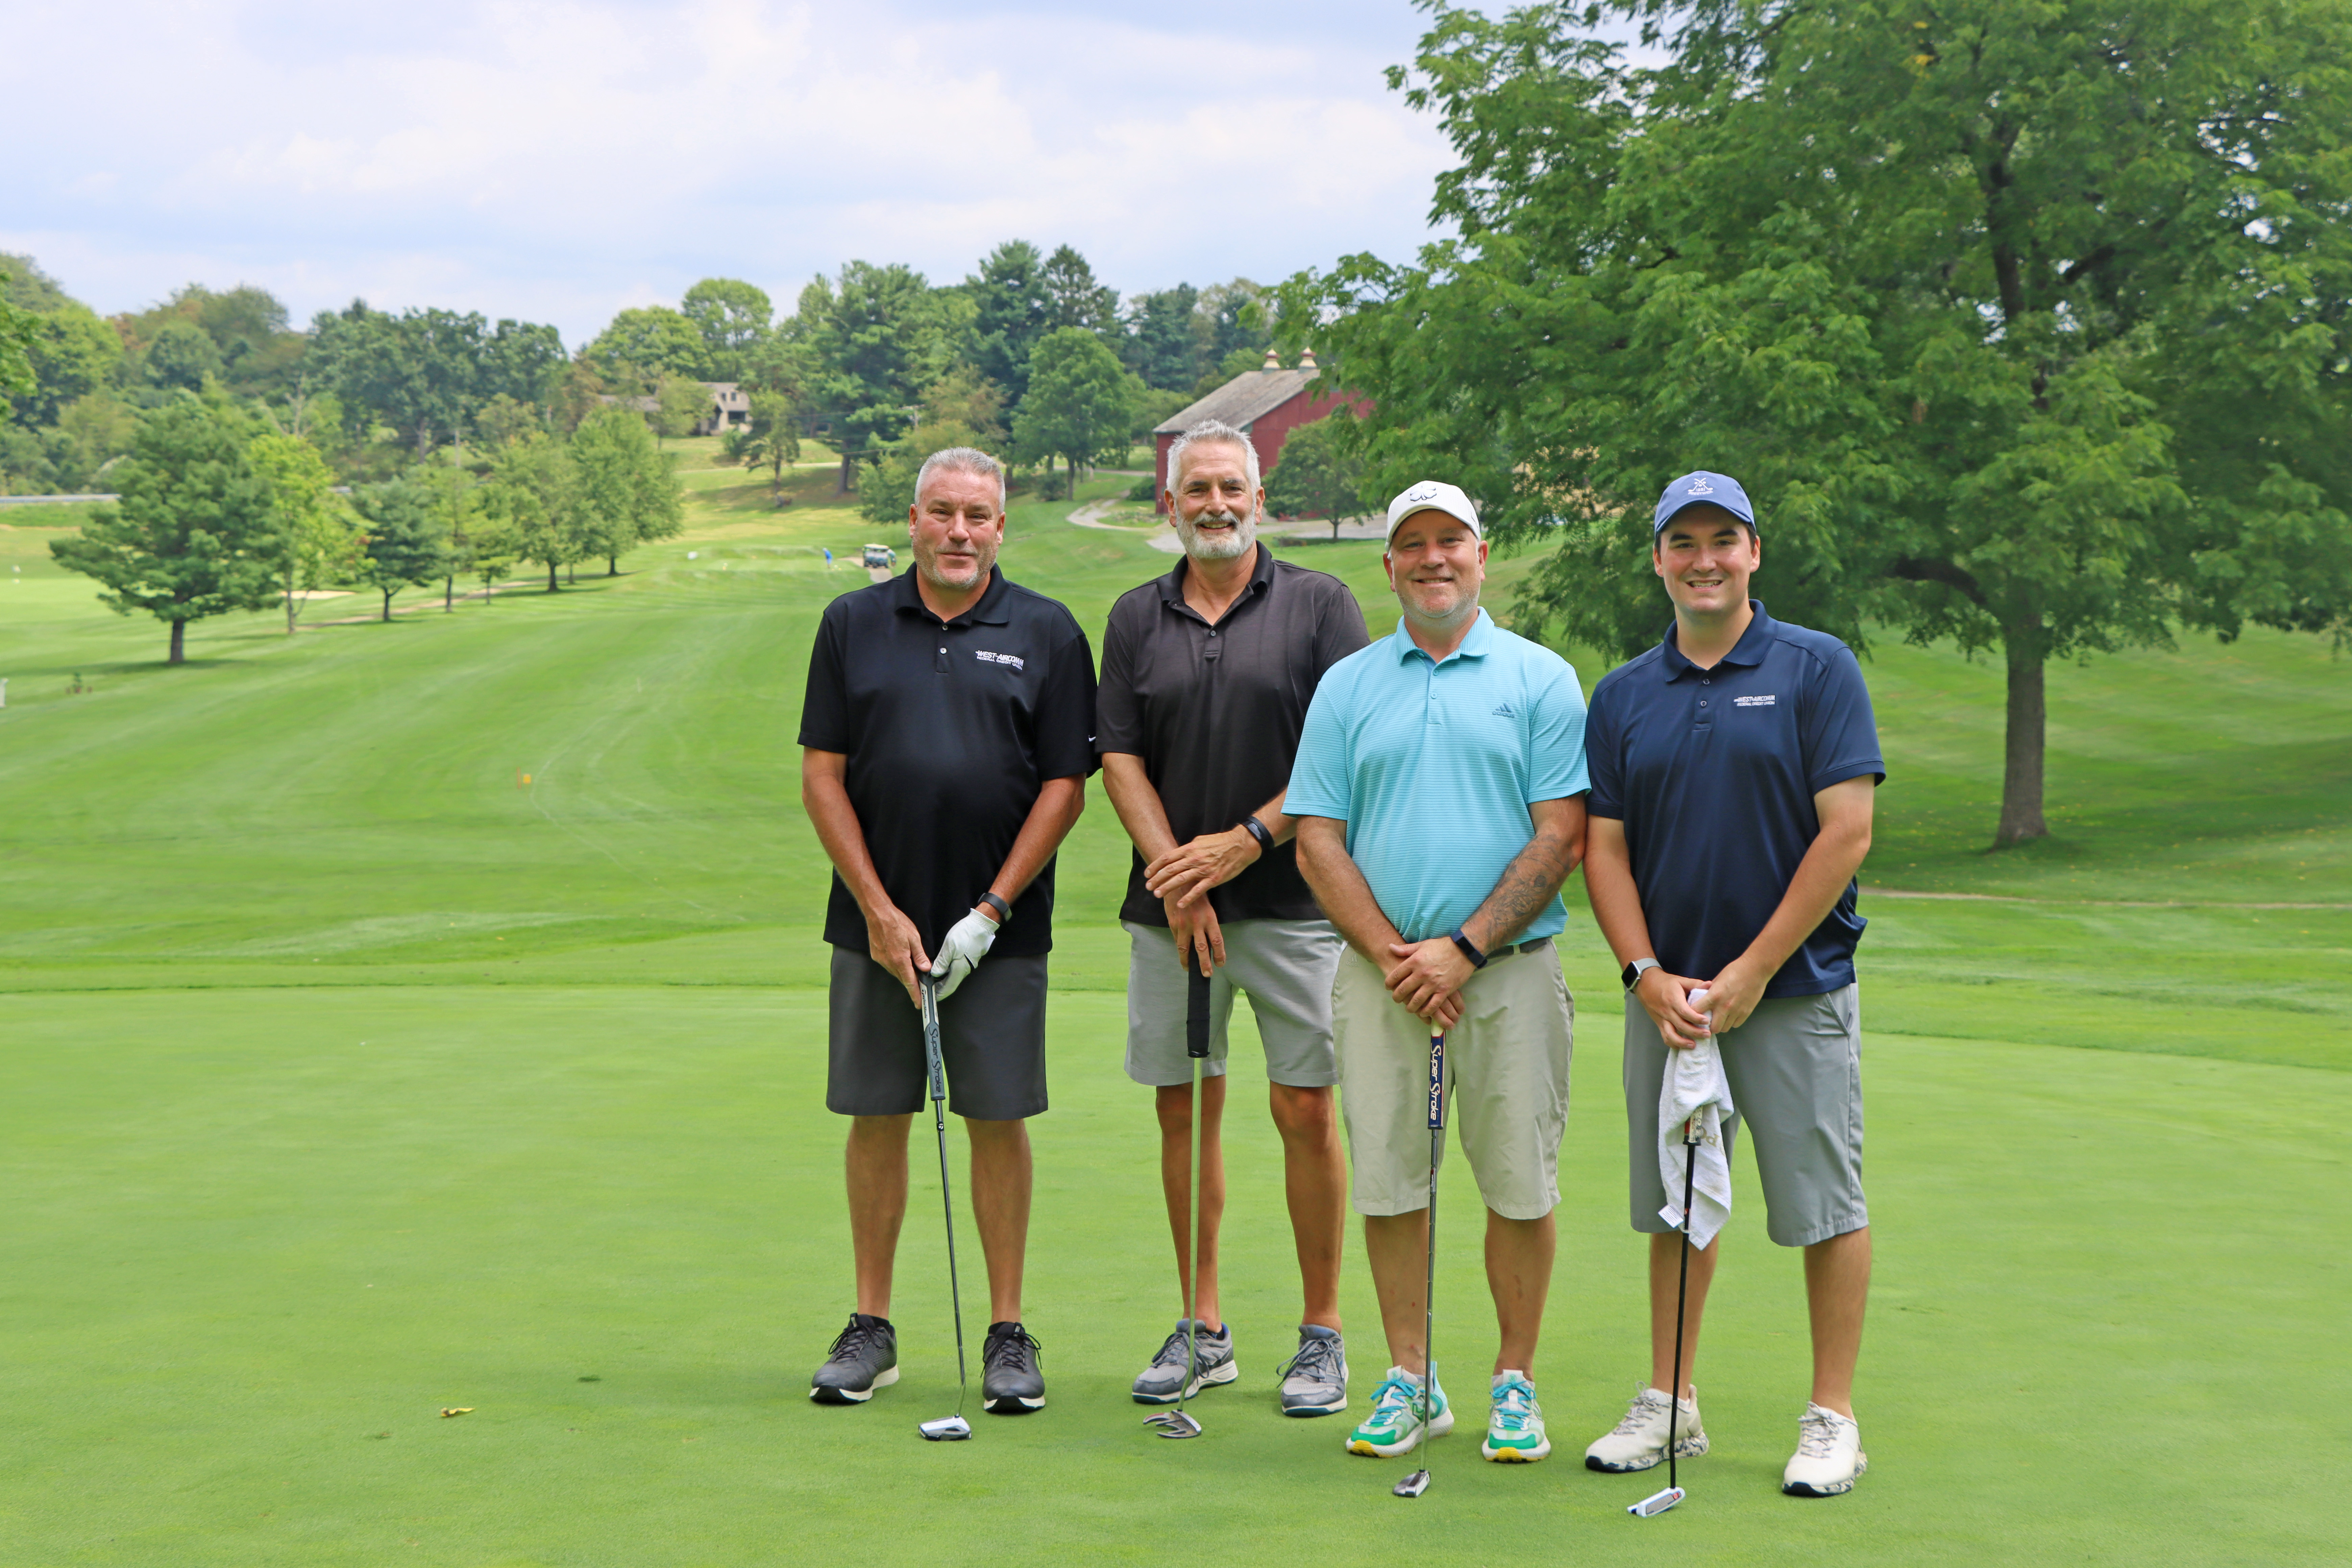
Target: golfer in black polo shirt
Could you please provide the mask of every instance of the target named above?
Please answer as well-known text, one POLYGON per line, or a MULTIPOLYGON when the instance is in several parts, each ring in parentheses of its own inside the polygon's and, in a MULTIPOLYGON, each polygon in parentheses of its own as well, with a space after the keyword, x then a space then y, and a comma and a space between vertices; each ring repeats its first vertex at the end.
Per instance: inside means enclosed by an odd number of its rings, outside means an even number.
POLYGON ((1593 691, 1586 736, 1592 786, 1585 877, 1598 924, 1624 969, 1624 1065, 1633 1226, 1652 1236, 1649 1261, 1653 1370, 1622 1422, 1588 1448, 1589 1468, 1643 1470, 1663 1459, 1671 1419, 1678 1456, 1705 1454, 1708 1443, 1688 1378, 1722 1240, 1691 1251, 1681 1364, 1686 1382, 1672 1392, 1680 1240, 1665 1217, 1659 1101, 1671 1055, 1714 1037, 1735 1111, 1724 1123, 1725 1154, 1742 1128, 1753 1147, 1772 1241, 1803 1250, 1813 1357, 1811 1391, 1782 1489, 1811 1498, 1848 1492, 1865 1466, 1851 1398, 1870 1273, 1871 1242, 1861 1172, 1863 1121, 1854 950, 1862 931, 1854 878, 1870 845, 1874 788, 1885 776, 1870 700, 1855 657, 1837 637, 1775 620, 1746 591, 1761 552, 1754 511, 1741 486, 1725 475, 1697 471, 1670 483, 1654 513, 1654 565, 1674 605, 1675 621, 1659 646, 1608 674, 1593 691))
POLYGON ((921 468, 908 529, 915 565, 904 575, 837 598, 825 609, 812 653, 802 726, 803 805, 835 869, 824 936, 833 946, 827 1108, 852 1118, 845 1163, 858 1306, 812 1381, 814 1400, 860 1404, 898 1377, 895 1331, 888 1320, 895 1248, 908 1198, 907 1137, 927 1088, 917 973, 940 977, 941 1043, 953 1111, 965 1119, 971 1153, 971 1200, 986 1259, 993 1318, 983 1352, 983 1406, 995 1414, 1034 1410, 1045 1403, 1036 1344, 1020 1322, 1023 1265, 1031 1195, 1031 1156, 1024 1120, 1046 1110, 1044 1035, 1055 850, 1079 815, 1093 759, 1094 670, 1087 637, 1064 605, 1011 584, 993 566, 1003 531, 1003 472, 986 453, 959 447, 933 454, 921 468))
POLYGON ((1108 792, 1136 847, 1121 918, 1132 939, 1126 1071, 1156 1092, 1164 1193, 1175 1241, 1181 1299, 1196 1301, 1197 1333, 1181 1320, 1130 1389, 1137 1403, 1172 1403, 1189 1390, 1237 1378, 1234 1338, 1219 1310, 1216 1238, 1225 1197, 1219 1131, 1225 1099, 1226 1029, 1236 989, 1248 994, 1266 1056, 1271 1111, 1285 1145, 1286 1189, 1305 1296, 1298 1341, 1278 1393, 1284 1414, 1313 1417, 1346 1408, 1348 1382, 1337 1289, 1344 1236, 1346 1170, 1335 1117, 1331 991, 1342 943, 1301 877, 1284 800, 1306 713, 1324 671, 1370 640, 1355 595, 1338 578, 1278 561, 1255 535, 1264 501, 1255 451, 1242 431, 1212 421, 1192 427, 1170 449, 1168 475, 1173 521, 1186 556, 1171 572, 1121 596, 1108 619, 1097 731, 1108 792), (1187 963, 1213 976, 1211 1058, 1202 1089, 1201 1272, 1197 1297, 1186 1286, 1192 1100, 1185 1034, 1187 963))

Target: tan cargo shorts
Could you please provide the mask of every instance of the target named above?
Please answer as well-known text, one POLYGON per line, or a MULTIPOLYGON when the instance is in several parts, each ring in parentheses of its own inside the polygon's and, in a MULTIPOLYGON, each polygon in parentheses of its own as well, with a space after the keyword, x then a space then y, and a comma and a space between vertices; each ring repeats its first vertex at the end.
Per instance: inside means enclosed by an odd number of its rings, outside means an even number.
MULTIPOLYGON (((1556 950, 1547 939, 1518 952, 1496 955, 1464 986, 1465 1013, 1445 1037, 1449 1129, 1460 1142, 1487 1208, 1507 1219, 1540 1219, 1559 1204, 1557 1161, 1569 1111, 1573 1009, 1556 950)), ((1351 1166, 1353 1208, 1365 1215, 1393 1215, 1426 1207, 1431 1161, 1427 1106, 1429 1026, 1391 999, 1380 969, 1349 948, 1340 958, 1333 992, 1333 1022, 1351 1166)))

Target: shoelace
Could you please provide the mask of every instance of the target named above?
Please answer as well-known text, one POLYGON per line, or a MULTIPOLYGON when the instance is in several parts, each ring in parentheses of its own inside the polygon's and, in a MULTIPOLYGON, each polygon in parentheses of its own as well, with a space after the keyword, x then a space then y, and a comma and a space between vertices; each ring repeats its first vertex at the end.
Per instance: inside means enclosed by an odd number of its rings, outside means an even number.
POLYGON ((879 1331, 853 1321, 836 1338, 828 1354, 828 1361, 838 1361, 859 1355, 867 1349, 870 1343, 879 1338, 879 1331))
MULTIPOLYGON (((1375 1394, 1373 1418, 1376 1422, 1383 1416, 1393 1416, 1401 1413, 1420 1415, 1423 1395, 1422 1390, 1392 1377, 1384 1381, 1375 1394)), ((1433 1399, 1430 1408, 1433 1416, 1434 1404, 1433 1399)))
POLYGON ((1278 1374, 1286 1377, 1295 1373, 1313 1380, 1339 1382, 1341 1343, 1338 1339, 1308 1338, 1301 1342, 1296 1353, 1277 1368, 1278 1374))
POLYGON ((1017 1366, 1029 1360, 1042 1361, 1042 1344, 1032 1335, 1022 1328, 1011 1333, 990 1336, 983 1348, 983 1366, 992 1368, 1008 1360, 1017 1366))
POLYGON ((1526 1385, 1514 1384, 1497 1391, 1493 1399, 1492 1423, 1510 1433, 1524 1432, 1538 1411, 1531 1389, 1526 1385))
POLYGON ((1652 1419, 1652 1411, 1655 1408, 1644 1396, 1648 1391, 1644 1389, 1637 1392, 1637 1396, 1625 1415, 1612 1431, 1612 1436, 1633 1436, 1643 1432, 1652 1419))
POLYGON ((1809 1413, 1801 1418, 1800 1457, 1819 1459, 1831 1458, 1835 1451, 1839 1434, 1839 1424, 1832 1418, 1809 1413))
MULTIPOLYGON (((1181 1365, 1184 1359, 1185 1331, 1180 1329, 1170 1335, 1152 1363, 1153 1366, 1181 1365)), ((1213 1338, 1205 1332, 1196 1334, 1196 1355, 1200 1367, 1207 1364, 1206 1348, 1213 1338)))

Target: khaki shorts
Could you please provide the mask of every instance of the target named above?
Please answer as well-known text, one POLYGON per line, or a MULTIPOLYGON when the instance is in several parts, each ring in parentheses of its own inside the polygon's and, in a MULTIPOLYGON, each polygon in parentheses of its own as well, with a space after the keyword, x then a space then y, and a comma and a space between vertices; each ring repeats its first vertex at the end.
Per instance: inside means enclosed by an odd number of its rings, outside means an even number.
MULTIPOLYGON (((1556 950, 1548 940, 1525 952, 1497 955, 1464 985, 1465 1014, 1445 1037, 1446 1087, 1454 1110, 1448 1121, 1468 1161, 1486 1207, 1507 1219, 1530 1220, 1546 1216, 1559 1203, 1557 1161, 1569 1111, 1573 1009, 1556 950)), ((1351 1163, 1353 1208, 1365 1215, 1391 1215, 1420 1211, 1427 1205, 1430 1166, 1427 1114, 1430 1035, 1425 1023, 1391 999, 1380 970, 1350 948, 1340 958, 1333 993, 1333 1019, 1351 1163)))
MULTIPOLYGON (((1763 1000, 1743 1026, 1718 1037, 1723 1065, 1736 1110, 1724 1128, 1727 1159, 1744 1125, 1754 1147, 1769 1239, 1783 1247, 1806 1247, 1865 1226, 1869 1221, 1862 1183, 1863 1106, 1859 1070, 1858 990, 1852 984, 1833 993, 1763 1000)), ((1629 997, 1625 1015, 1623 1075, 1628 1124, 1631 1216, 1634 1230, 1655 1234, 1672 1230, 1659 1213, 1666 1200, 1659 1172, 1657 1113, 1667 1049, 1646 1009, 1629 997)))
MULTIPOLYGON (((1212 977, 1210 1058, 1202 1068, 1205 1078, 1226 1072, 1229 1021, 1236 990, 1247 994, 1265 1051, 1268 1078, 1273 1083, 1299 1088, 1324 1088, 1336 1082, 1330 1014, 1333 973, 1343 942, 1327 920, 1253 919, 1222 923, 1226 959, 1212 977)), ((1170 929, 1122 921, 1131 939, 1126 1071, 1135 1082, 1158 1088, 1189 1084, 1192 1076, 1186 1038, 1187 983, 1170 929)))

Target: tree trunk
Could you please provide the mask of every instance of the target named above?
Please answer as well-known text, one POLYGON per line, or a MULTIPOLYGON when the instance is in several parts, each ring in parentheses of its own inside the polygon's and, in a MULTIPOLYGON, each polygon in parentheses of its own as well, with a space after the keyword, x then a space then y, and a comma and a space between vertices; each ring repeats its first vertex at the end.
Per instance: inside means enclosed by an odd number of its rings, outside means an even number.
POLYGON ((2011 627, 2004 638, 2007 665, 2007 697, 2003 797, 1994 848, 2004 848, 2048 836, 2043 809, 2046 723, 2044 638, 2040 626, 2011 627))
POLYGON ((290 636, 295 634, 295 613, 293 590, 289 588, 285 593, 284 601, 286 616, 286 634, 290 636))
POLYGON ((391 610, 392 601, 396 590, 386 590, 383 595, 383 619, 385 623, 389 623, 391 619, 391 610))
POLYGON ((178 665, 184 662, 184 633, 185 622, 181 619, 170 622, 170 633, 168 664, 178 665))
POLYGON ((574 564, 567 563, 565 570, 565 579, 567 585, 576 584, 576 570, 574 564))
POLYGON ((837 493, 845 494, 850 492, 852 486, 852 456, 845 443, 841 450, 841 464, 837 493))
POLYGON ((454 609, 454 575, 445 579, 445 614, 454 609))
POLYGON ((617 575, 617 557, 608 557, 608 576, 617 575))
POLYGON ((557 576, 558 567, 556 563, 551 560, 549 565, 547 592, 555 593, 561 591, 557 576))

